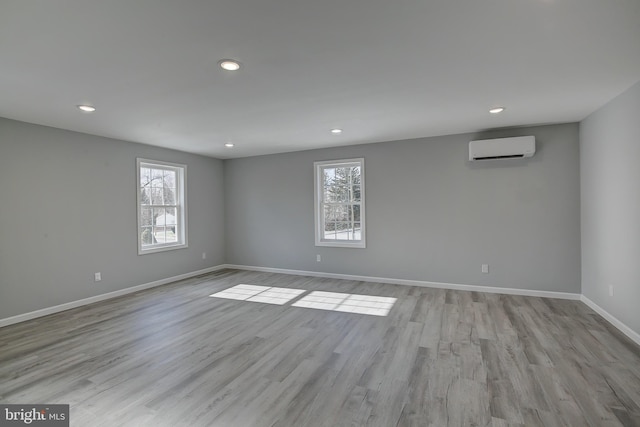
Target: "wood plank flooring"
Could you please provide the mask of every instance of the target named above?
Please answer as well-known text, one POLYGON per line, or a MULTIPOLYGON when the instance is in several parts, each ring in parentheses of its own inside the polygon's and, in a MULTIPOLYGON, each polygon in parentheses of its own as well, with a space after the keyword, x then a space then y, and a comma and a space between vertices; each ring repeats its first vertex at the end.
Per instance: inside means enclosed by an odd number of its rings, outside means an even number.
POLYGON ((640 426, 640 348, 581 302, 240 271, 224 270, 0 329, 0 403, 70 403, 72 426, 330 426, 640 426), (213 298, 207 296, 239 284, 247 284, 398 298, 386 317, 293 307, 291 302, 281 305, 213 298))

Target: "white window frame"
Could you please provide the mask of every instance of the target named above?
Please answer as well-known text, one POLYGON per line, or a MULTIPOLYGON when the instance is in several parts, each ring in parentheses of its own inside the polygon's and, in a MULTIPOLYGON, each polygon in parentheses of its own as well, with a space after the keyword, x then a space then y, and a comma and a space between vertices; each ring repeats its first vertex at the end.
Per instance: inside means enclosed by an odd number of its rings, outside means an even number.
POLYGON ((364 158, 349 159, 314 162, 314 194, 315 228, 315 246, 351 248, 366 248, 365 205, 365 169, 364 158), (355 166, 359 166, 361 171, 361 185, 360 206, 361 240, 337 240, 324 238, 324 211, 323 170, 329 167, 336 167, 355 166))
MULTIPOLYGON (((187 191, 187 166, 182 164, 173 163, 147 159, 137 158, 136 165, 136 183, 137 205, 137 231, 138 255, 148 254, 184 248, 188 248, 187 217, 186 193, 187 191), (143 248, 141 231, 142 225, 142 200, 140 188, 141 168, 148 168, 172 170, 176 172, 176 227, 178 238, 178 242, 166 243, 157 243, 150 246, 146 244, 143 248)), ((166 205, 157 205, 157 207, 168 206, 166 205)))

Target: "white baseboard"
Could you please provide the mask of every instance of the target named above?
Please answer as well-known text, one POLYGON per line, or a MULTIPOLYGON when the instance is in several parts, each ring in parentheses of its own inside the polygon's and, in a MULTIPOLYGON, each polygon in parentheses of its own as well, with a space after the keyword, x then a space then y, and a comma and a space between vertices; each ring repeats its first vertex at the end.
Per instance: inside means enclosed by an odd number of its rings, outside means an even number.
POLYGON ((224 265, 221 265, 212 267, 171 277, 139 285, 107 293, 46 308, 14 316, 8 318, 0 319, 0 327, 6 326, 17 323, 48 315, 78 307, 113 298, 132 293, 170 283, 176 281, 220 270, 226 268, 224 265))
POLYGON ((549 291, 529 290, 521 289, 457 284, 438 282, 385 278, 365 276, 350 275, 331 273, 274 268, 240 265, 226 264, 225 268, 234 269, 285 274, 339 279, 403 285, 435 288, 503 294, 541 297, 574 300, 581 300, 580 294, 549 291))
POLYGON ((589 307, 618 329, 636 343, 640 346, 640 334, 637 333, 632 329, 591 300, 582 294, 580 300, 589 307))

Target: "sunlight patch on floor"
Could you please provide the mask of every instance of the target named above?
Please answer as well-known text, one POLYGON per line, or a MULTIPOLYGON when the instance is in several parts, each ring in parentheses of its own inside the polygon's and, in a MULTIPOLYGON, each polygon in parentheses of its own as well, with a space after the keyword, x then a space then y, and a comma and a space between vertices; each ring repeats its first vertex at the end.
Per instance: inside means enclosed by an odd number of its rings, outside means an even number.
POLYGON ((209 295, 211 297, 229 299, 257 302, 282 305, 302 294, 307 290, 287 288, 272 287, 253 285, 240 284, 220 292, 209 295))
POLYGON ((293 304, 292 306, 344 312, 381 316, 386 316, 394 305, 397 298, 340 293, 318 291, 314 291, 293 304))
MULTIPOLYGON (((397 299, 392 297, 386 297, 319 291, 313 291, 290 306, 361 314, 379 316, 387 316, 397 299)), ((225 290, 209 295, 210 297, 282 305, 288 303, 308 291, 300 289, 273 287, 254 285, 240 284, 225 290)))

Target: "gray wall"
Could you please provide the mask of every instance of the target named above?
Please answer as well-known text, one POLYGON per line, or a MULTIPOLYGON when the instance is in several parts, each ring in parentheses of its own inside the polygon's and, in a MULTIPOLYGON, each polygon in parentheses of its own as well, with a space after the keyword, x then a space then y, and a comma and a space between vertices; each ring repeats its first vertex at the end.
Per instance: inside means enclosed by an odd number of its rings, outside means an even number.
POLYGON ((482 134, 459 135, 308 151, 225 161, 225 200, 227 235, 227 262, 235 264, 429 281, 580 293, 580 201, 578 124, 568 124, 496 131, 482 134), (314 247, 313 161, 364 156, 366 173, 367 249, 314 247), (536 135, 538 152, 532 159, 472 164, 468 162, 468 143, 471 139, 526 135, 536 135), (481 274, 482 263, 490 263, 490 274, 481 274), (322 254, 322 263, 316 262, 316 254, 322 254))
POLYGON ((0 119, 0 319, 214 266, 224 263, 223 161, 184 153, 9 120, 0 119), (187 164, 189 248, 138 257, 136 235, 136 157, 187 164), (102 282, 93 283, 94 272, 102 272, 102 282), (202 260, 202 252, 207 252, 207 260, 202 260))
POLYGON ((581 166, 582 287, 583 294, 636 332, 640 333, 640 256, 640 82, 587 118, 580 124, 581 166), (608 284, 614 285, 614 296, 609 297, 608 284))
POLYGON ((510 129, 471 135, 459 135, 282 154, 224 161, 158 148, 8 120, 0 120, 0 319, 226 263, 382 277, 580 293, 579 152, 577 124, 510 129), (136 255, 135 157, 188 164, 189 248, 140 256, 136 255), (366 164, 368 247, 364 249, 314 247, 313 204, 313 161, 364 156, 366 164), (530 160, 471 164, 466 160, 469 139, 529 135, 537 137, 538 153, 530 160), (101 271, 104 281, 94 284, 93 272, 101 271), (490 263, 490 274, 481 274, 480 264, 490 263), (315 254, 322 254, 323 262, 317 263, 315 254))

